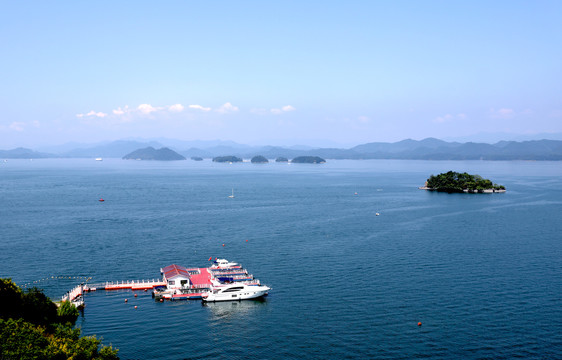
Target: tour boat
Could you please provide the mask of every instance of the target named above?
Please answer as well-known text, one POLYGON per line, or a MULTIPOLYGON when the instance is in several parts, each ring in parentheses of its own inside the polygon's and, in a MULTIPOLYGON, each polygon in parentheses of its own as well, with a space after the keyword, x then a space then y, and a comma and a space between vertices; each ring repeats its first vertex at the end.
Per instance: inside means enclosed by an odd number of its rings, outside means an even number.
POLYGON ((209 302, 224 301, 242 300, 259 298, 267 295, 270 288, 264 285, 255 285, 237 284, 227 285, 228 286, 215 287, 210 291, 208 292, 206 297, 203 297, 203 301, 209 302))

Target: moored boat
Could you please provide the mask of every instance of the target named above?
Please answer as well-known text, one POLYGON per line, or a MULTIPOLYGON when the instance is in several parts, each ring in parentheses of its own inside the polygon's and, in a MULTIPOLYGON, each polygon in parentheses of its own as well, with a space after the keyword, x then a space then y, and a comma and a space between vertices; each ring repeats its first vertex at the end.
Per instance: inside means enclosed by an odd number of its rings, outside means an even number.
POLYGON ((249 285, 236 283, 238 284, 235 284, 213 288, 212 291, 209 291, 206 297, 203 297, 203 301, 209 302, 242 300, 259 298, 268 295, 268 291, 272 289, 264 285, 249 285))

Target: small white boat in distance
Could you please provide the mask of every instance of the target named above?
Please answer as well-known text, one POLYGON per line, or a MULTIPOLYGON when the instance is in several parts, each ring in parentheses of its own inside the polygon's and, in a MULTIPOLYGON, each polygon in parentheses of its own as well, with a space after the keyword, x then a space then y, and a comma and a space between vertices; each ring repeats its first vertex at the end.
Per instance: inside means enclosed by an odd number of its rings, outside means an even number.
POLYGON ((253 299, 261 297, 266 296, 271 288, 264 285, 255 285, 237 284, 233 284, 222 287, 216 287, 211 290, 206 297, 203 297, 203 301, 209 302, 226 301, 253 299))
POLYGON ((103 161, 103 158, 99 157, 94 160, 98 161, 103 161))
POLYGON ((227 197, 231 198, 234 198, 234 193, 232 188, 232 194, 227 197))
POLYGON ((223 259, 216 259, 211 267, 211 269, 216 268, 226 268, 241 267, 238 263, 232 262, 227 261, 229 260, 223 259))

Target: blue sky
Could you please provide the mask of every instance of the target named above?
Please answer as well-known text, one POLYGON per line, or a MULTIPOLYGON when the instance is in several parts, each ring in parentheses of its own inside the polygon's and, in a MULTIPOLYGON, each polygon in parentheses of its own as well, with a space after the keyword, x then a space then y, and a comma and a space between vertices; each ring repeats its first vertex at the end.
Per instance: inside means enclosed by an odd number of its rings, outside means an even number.
POLYGON ((441 1, 286 1, 144 2, 140 1, 2 2, 0 14, 0 148, 135 138, 166 137, 185 140, 229 140, 253 144, 351 145, 375 141, 396 141, 407 138, 420 139, 427 137, 450 138, 482 133, 532 134, 562 132, 562 1, 481 1, 463 2, 441 1))

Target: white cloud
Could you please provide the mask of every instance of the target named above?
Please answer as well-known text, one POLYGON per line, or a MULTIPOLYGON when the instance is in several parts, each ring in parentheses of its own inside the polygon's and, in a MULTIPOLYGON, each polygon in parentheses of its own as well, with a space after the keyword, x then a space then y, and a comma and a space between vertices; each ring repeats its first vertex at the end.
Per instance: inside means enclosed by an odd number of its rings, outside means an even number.
POLYGON ((127 105, 123 108, 119 107, 118 109, 112 110, 113 114, 118 115, 123 115, 130 112, 128 105, 127 105))
POLYGON ((223 114, 234 112, 236 112, 239 110, 238 107, 232 105, 231 103, 227 102, 218 108, 216 111, 223 114))
POLYGON ((137 109, 142 113, 145 114, 149 114, 156 111, 161 110, 161 108, 154 107, 149 104, 140 104, 137 109))
POLYGON ((98 117, 102 118, 107 116, 109 114, 101 112, 96 112, 93 110, 91 110, 91 111, 85 114, 77 114, 76 116, 79 118, 86 117, 90 117, 95 116, 93 117, 98 117))
POLYGON ((514 110, 513 109, 505 108, 501 108, 497 110, 493 108, 491 109, 490 110, 490 116, 491 118, 500 119, 508 119, 513 118, 516 114, 514 110))
POLYGON ((15 131, 19 131, 18 132, 24 131, 24 128, 26 124, 22 122, 14 122, 10 124, 9 128, 15 131))
POLYGON ((184 110, 184 106, 180 104, 175 104, 168 107, 169 111, 174 112, 182 112, 184 110))
POLYGON ((281 107, 281 109, 277 108, 275 108, 270 109, 271 114, 277 115, 281 114, 285 112, 295 111, 297 109, 290 105, 288 105, 281 107))
POLYGON ((443 123, 456 120, 463 120, 467 118, 467 115, 463 113, 460 113, 455 115, 447 114, 433 119, 433 122, 438 123, 443 123))
POLYGON ((209 107, 204 107, 200 105, 189 105, 188 107, 191 109, 195 109, 200 110, 206 112, 210 111, 212 109, 209 107))
POLYGON ((369 122, 371 120, 366 116, 359 116, 358 118, 359 122, 364 123, 364 124, 369 122))

